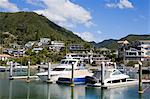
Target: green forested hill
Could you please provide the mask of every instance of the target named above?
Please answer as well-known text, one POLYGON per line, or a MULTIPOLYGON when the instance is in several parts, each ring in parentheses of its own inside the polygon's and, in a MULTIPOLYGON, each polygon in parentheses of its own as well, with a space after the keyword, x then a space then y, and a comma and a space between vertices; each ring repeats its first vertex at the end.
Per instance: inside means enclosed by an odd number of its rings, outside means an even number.
POLYGON ((41 15, 39 15, 33 12, 20 12, 12 13, 0 12, 0 35, 1 35, 0 39, 2 40, 3 38, 2 33, 4 32, 8 32, 16 37, 16 40, 21 42, 23 44, 29 41, 34 40, 38 40, 43 37, 47 37, 52 39, 50 40, 59 40, 73 42, 84 42, 83 40, 72 32, 62 27, 61 27, 49 20, 45 17, 41 15))

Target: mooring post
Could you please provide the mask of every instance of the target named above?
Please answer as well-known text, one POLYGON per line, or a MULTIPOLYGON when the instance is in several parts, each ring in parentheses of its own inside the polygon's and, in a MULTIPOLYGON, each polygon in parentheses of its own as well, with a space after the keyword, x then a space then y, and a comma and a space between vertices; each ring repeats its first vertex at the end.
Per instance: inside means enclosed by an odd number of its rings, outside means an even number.
POLYGON ((13 73, 13 62, 11 60, 10 64, 9 75, 9 79, 12 80, 13 78, 12 79, 13 73))
POLYGON ((52 63, 48 62, 48 79, 47 77, 48 83, 50 81, 51 77, 50 72, 51 74, 51 64, 52 63))
POLYGON ((74 84, 74 62, 72 62, 72 66, 71 79, 71 85, 73 88, 74 84))
POLYGON ((138 93, 142 94, 143 93, 142 86, 142 63, 143 62, 139 61, 139 88, 138 93))
POLYGON ((27 78, 27 82, 30 82, 30 61, 28 61, 28 65, 27 78))
POLYGON ((102 62, 101 69, 101 85, 104 85, 104 79, 105 67, 105 62, 102 62))
POLYGON ((74 87, 71 87, 71 98, 69 99, 74 99, 74 87))

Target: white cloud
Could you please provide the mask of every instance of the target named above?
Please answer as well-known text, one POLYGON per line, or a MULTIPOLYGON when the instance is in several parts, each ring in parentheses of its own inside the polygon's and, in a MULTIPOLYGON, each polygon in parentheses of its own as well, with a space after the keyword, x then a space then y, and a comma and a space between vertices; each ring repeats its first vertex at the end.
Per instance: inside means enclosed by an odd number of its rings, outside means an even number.
POLYGON ((119 2, 117 3, 107 3, 106 6, 110 8, 118 8, 123 9, 128 8, 132 9, 130 8, 134 8, 134 7, 132 3, 133 2, 131 2, 128 0, 119 0, 119 2))
POLYGON ((39 10, 34 11, 39 14, 42 14, 51 20, 62 26, 64 25, 66 27, 70 27, 70 25, 85 24, 83 25, 88 26, 92 25, 91 19, 92 19, 90 12, 85 9, 79 5, 73 3, 69 0, 41 0, 46 7, 45 9, 39 10))
POLYGON ((97 33, 98 34, 102 34, 102 31, 98 30, 97 33))
POLYGON ((75 32, 73 33, 77 35, 86 41, 95 41, 95 38, 93 34, 89 32, 86 32, 80 33, 75 32))
POLYGON ((15 12, 19 11, 19 8, 13 3, 9 2, 9 0, 0 0, 0 8, 2 8, 7 11, 15 12))

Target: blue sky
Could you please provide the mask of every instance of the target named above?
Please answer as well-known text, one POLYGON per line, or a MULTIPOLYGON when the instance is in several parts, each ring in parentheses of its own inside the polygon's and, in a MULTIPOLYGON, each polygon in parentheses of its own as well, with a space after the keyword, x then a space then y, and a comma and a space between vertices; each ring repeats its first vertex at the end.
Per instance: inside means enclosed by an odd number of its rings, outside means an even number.
POLYGON ((45 15, 47 18, 60 25, 72 31, 76 34, 83 38, 85 40, 90 41, 94 41, 99 42, 106 39, 118 39, 122 37, 126 36, 129 34, 150 34, 150 0, 0 0, 0 11, 7 12, 27 11, 31 11, 36 12, 36 13, 45 15))

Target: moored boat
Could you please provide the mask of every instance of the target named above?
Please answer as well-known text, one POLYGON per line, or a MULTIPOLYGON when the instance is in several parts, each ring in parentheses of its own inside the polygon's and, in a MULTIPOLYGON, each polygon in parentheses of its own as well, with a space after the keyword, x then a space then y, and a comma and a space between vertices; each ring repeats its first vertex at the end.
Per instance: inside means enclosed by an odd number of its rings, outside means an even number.
MULTIPOLYGON (((84 70, 83 69, 83 65, 81 65, 80 61, 77 59, 62 59, 59 65, 52 69, 50 73, 50 79, 48 79, 48 71, 39 73, 37 73, 37 75, 42 81, 46 81, 55 83, 58 79, 59 77, 63 77, 67 75, 71 75, 72 65, 73 62, 75 64, 73 65, 76 73, 76 70, 80 70, 77 72, 81 71, 82 73, 86 71, 84 70)), ((86 76, 88 76, 87 74, 86 76)), ((84 77, 85 79, 85 76, 84 77)))
POLYGON ((125 86, 130 85, 138 84, 138 80, 134 79, 129 79, 131 78, 127 75, 123 74, 117 69, 108 69, 104 71, 104 78, 102 83, 102 76, 101 78, 102 74, 102 71, 100 70, 94 72, 93 76, 87 76, 86 79, 87 86, 99 87, 110 88, 125 86))

